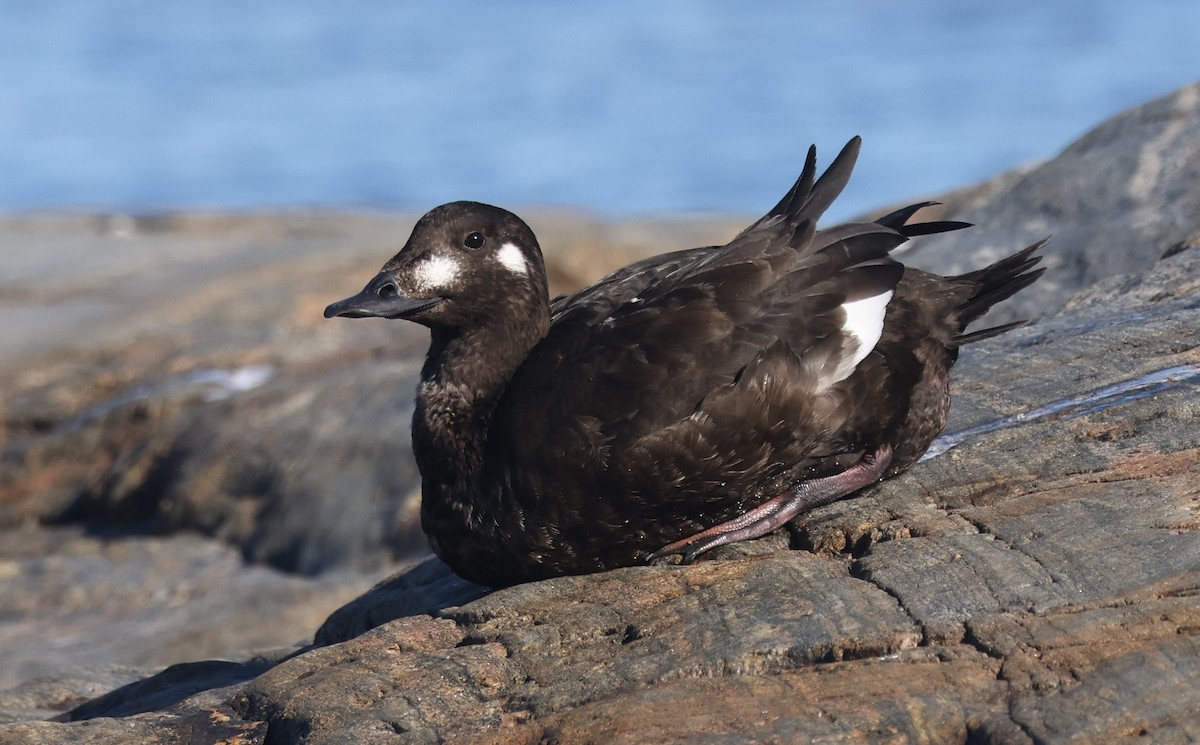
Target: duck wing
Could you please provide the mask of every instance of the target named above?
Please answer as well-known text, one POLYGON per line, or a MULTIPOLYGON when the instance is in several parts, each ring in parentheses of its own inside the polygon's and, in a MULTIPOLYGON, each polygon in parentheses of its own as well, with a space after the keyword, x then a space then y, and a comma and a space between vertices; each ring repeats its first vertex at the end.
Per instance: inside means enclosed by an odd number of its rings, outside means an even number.
POLYGON ((777 241, 806 219, 815 222, 845 185, 861 145, 861 138, 855 137, 846 145, 819 182, 815 180, 816 166, 816 146, 810 146, 804 167, 798 179, 780 201, 766 214, 736 236, 733 242, 724 247, 715 246, 687 249, 651 257, 624 267, 573 294, 556 299, 551 306, 552 320, 557 322, 564 314, 579 322, 604 318, 617 307, 640 296, 649 290, 671 284, 699 266, 718 257, 723 249, 739 243, 741 254, 751 254, 777 241))
POLYGON ((826 423, 839 405, 833 389, 852 375, 878 341, 888 300, 904 269, 887 254, 907 237, 887 225, 857 222, 817 233, 813 225, 848 180, 859 141, 853 140, 820 179, 814 179, 815 155, 811 152, 799 180, 772 210, 724 247, 687 250, 633 264, 555 305, 552 327, 514 376, 495 411, 491 438, 510 479, 523 480, 518 491, 531 494, 595 490, 600 480, 624 479, 622 488, 656 501, 667 486, 694 493, 724 482, 713 499, 752 499, 767 483, 787 477, 805 457, 848 447, 826 423))
MULTIPOLYGON (((551 305, 552 322, 568 316, 579 322, 604 318, 617 307, 664 283, 668 284, 711 259, 723 248, 719 246, 706 246, 657 255, 625 266, 573 294, 557 298, 551 305)), ((832 203, 846 184, 861 146, 861 138, 855 137, 846 145, 819 182, 815 181, 816 163, 816 146, 810 146, 802 172, 791 188, 771 210, 736 236, 733 243, 741 241, 742 252, 753 252, 755 248, 775 242, 790 229, 793 233, 804 220, 815 221, 832 203)), ((920 210, 940 203, 933 201, 925 201, 904 207, 875 220, 876 224, 889 228, 906 237, 912 237, 967 228, 972 224, 958 221, 907 222, 920 210)))

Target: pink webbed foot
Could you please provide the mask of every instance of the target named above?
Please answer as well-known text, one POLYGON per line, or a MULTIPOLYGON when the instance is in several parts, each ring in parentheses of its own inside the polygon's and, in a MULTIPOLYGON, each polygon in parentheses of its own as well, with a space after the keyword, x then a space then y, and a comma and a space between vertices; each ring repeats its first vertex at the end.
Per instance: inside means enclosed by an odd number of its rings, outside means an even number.
POLYGON ((667 545, 649 556, 648 561, 679 553, 684 563, 689 563, 702 554, 719 546, 760 537, 782 526, 803 512, 831 503, 881 479, 892 458, 891 446, 885 444, 865 455, 859 463, 833 476, 804 481, 738 517, 667 545))

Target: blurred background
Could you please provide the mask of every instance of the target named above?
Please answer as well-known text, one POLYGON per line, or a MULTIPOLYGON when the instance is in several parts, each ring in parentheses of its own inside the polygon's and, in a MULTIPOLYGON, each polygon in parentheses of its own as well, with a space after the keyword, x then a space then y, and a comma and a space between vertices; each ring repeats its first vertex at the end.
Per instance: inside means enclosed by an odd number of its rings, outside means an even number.
POLYGON ((1200 78, 1200 3, 1189 1, 1072 0, 978 4, 947 0, 740 3, 619 1, 599 4, 529 2, 377 3, 358 0, 147 2, 136 0, 8 0, 0 12, 0 212, 76 208, 137 212, 312 207, 423 210, 441 202, 467 197, 514 207, 572 205, 616 217, 700 211, 757 212, 772 203, 798 172, 807 144, 817 142, 824 164, 852 134, 867 141, 856 179, 829 215, 836 220, 893 202, 948 190, 1051 155, 1098 121, 1200 78))

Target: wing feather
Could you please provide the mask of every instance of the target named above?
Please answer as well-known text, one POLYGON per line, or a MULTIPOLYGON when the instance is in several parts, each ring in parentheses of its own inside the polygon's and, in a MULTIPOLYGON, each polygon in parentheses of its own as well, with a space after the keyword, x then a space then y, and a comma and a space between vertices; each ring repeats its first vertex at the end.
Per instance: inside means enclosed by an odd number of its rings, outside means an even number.
POLYGON ((906 240, 907 222, 921 205, 894 213, 875 223, 852 223, 816 232, 816 220, 845 187, 859 149, 855 137, 820 177, 815 178, 815 153, 811 149, 801 175, 775 207, 725 246, 680 251, 635 263, 552 305, 552 328, 512 379, 494 414, 494 431, 504 433, 504 461, 512 477, 544 480, 524 487, 530 493, 548 493, 569 483, 590 484, 607 479, 614 490, 636 495, 640 486, 623 481, 623 474, 640 473, 658 483, 691 484, 685 491, 745 489, 737 474, 750 474, 759 486, 774 483, 766 453, 819 470, 814 458, 835 458, 860 445, 853 434, 822 431, 818 422, 850 421, 837 408, 846 394, 867 385, 853 374, 860 367, 881 375, 882 363, 870 354, 879 338, 883 311, 904 270, 887 254, 906 240), (569 441, 587 451, 570 462, 553 459, 545 443, 569 441), (686 473, 686 464, 703 464, 698 473, 686 473), (615 463, 608 453, 627 454, 615 463))

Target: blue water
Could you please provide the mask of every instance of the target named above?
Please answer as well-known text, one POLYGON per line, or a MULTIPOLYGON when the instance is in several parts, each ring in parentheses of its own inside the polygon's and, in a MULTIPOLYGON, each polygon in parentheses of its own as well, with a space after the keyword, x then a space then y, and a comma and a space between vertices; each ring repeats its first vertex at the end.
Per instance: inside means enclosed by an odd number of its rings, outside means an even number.
POLYGON ((386 3, 355 0, 136 2, 132 0, 9 0, 0 2, 0 211, 69 207, 143 211, 167 208, 351 207, 421 209, 459 197, 510 205, 574 205, 613 215, 701 210, 758 212, 771 204, 795 177, 808 144, 816 141, 826 161, 854 133, 866 138, 858 173, 833 217, 966 185, 1055 152, 1110 115, 1200 78, 1200 4, 1193 0, 970 3, 959 0, 818 3, 615 2, 584 4, 533 2, 386 3))

